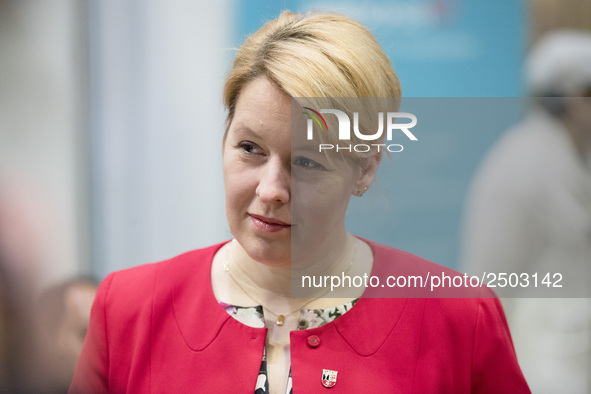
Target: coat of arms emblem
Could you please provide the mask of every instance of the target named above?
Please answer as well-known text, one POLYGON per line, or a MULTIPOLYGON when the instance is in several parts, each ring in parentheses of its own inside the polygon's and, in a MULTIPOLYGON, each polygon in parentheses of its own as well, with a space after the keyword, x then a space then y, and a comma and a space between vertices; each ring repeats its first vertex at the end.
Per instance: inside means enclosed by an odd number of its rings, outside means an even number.
POLYGON ((322 383, 325 387, 329 388, 334 386, 336 385, 337 375, 338 371, 323 369, 322 378, 322 383))

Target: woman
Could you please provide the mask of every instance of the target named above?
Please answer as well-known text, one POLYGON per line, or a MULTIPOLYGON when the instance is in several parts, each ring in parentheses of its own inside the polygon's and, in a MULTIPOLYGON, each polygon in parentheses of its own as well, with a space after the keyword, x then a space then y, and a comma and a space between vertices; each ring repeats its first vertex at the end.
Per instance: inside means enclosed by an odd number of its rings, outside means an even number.
POLYGON ((382 155, 378 151, 319 154, 314 143, 336 141, 332 122, 313 130, 314 139, 304 138, 308 109, 348 107, 343 97, 386 97, 386 104, 400 97, 399 82, 388 60, 370 32, 348 17, 325 13, 294 14, 286 12, 251 36, 239 50, 224 89, 224 101, 228 110, 227 129, 222 144, 227 217, 234 240, 179 256, 164 262, 134 268, 109 275, 98 290, 86 341, 70 392, 190 392, 251 393, 320 392, 328 388, 341 392, 449 392, 529 392, 518 366, 502 310, 496 299, 372 298, 387 293, 354 288, 325 289, 299 298, 291 298, 292 282, 305 272, 320 275, 384 275, 446 269, 403 252, 354 237, 345 231, 344 218, 350 195, 361 196, 372 184, 382 155))

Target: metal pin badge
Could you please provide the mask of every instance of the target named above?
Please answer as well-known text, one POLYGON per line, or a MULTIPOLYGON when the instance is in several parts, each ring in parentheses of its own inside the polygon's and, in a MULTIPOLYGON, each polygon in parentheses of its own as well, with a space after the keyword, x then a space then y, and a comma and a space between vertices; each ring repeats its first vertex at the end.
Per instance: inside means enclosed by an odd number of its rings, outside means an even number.
POLYGON ((330 388, 335 386, 336 385, 337 375, 338 371, 323 369, 322 378, 322 383, 325 387, 330 388))

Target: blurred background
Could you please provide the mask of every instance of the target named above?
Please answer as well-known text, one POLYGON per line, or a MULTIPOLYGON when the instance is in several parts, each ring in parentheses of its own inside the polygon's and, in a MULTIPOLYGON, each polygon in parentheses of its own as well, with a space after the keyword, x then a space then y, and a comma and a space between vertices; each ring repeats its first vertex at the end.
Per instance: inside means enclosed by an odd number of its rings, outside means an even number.
MULTIPOLYGON (((221 103, 222 82, 235 52, 246 36, 284 10, 305 11, 312 8, 346 13, 367 26, 377 37, 401 78, 403 96, 420 101, 421 108, 432 114, 417 134, 420 141, 383 165, 378 183, 363 200, 354 199, 348 224, 354 233, 404 249, 450 267, 459 267, 462 211, 468 190, 480 161, 504 130, 522 116, 522 102, 498 99, 526 97, 523 69, 524 55, 542 34, 561 28, 591 29, 591 2, 587 0, 439 0, 309 1, 305 0, 255 1, 226 0, 206 2, 190 0, 0 0, 0 286, 0 342, 19 326, 2 324, 14 317, 13 297, 25 303, 45 289, 74 277, 89 276, 99 280, 113 270, 164 259, 185 251, 231 238, 225 219, 221 161, 221 146, 225 116, 221 103), (476 102, 480 105, 470 109, 477 124, 467 129, 455 128, 453 112, 476 102), (488 103, 503 116, 477 113, 488 103), (446 127, 437 134, 437 120, 446 118, 446 127), (450 98, 441 102, 430 98, 450 98)), ((0 364, 0 372, 11 370, 0 364)))

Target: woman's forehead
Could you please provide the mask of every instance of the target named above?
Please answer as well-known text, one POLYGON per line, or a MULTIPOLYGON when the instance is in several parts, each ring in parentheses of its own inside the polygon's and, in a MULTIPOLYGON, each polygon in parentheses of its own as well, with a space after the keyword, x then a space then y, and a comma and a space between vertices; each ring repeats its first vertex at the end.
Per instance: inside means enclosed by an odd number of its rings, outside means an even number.
POLYGON ((285 117, 289 118, 291 113, 291 97, 279 89, 265 78, 259 78, 245 85, 238 99, 236 107, 236 112, 235 116, 239 115, 239 112, 250 114, 259 112, 258 113, 285 117))

